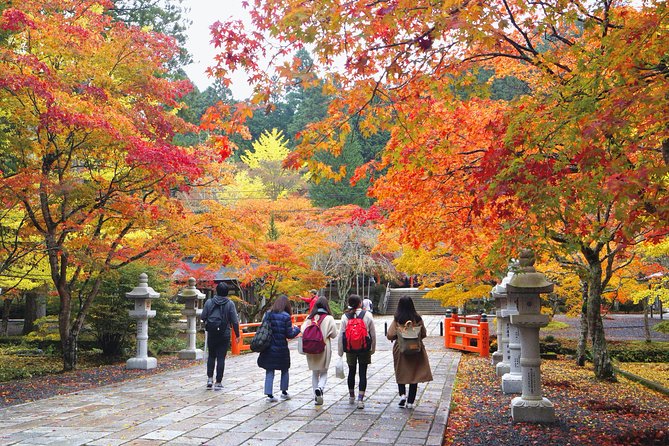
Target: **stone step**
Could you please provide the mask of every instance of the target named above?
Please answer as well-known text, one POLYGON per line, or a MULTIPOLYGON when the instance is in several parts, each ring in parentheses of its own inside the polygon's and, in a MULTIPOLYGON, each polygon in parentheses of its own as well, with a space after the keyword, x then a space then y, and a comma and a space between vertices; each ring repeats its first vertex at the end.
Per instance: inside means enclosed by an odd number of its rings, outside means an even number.
POLYGON ((442 306, 440 301, 437 300, 424 298, 424 296, 430 289, 406 288, 395 288, 390 290, 390 294, 385 314, 389 314, 391 315, 395 313, 399 299, 403 296, 408 296, 413 299, 416 310, 419 314, 442 315, 446 313, 446 308, 442 306))

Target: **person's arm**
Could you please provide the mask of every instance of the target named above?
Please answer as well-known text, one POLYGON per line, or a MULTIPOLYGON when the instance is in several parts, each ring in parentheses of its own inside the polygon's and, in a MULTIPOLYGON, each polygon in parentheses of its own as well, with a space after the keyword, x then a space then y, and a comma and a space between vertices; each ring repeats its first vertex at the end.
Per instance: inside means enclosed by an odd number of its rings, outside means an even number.
POLYGON ((388 340, 393 341, 397 339, 396 327, 397 327, 395 320, 393 320, 388 328, 387 337, 388 340))
POLYGON ((331 315, 325 317, 325 319, 322 323, 328 323, 327 328, 328 326, 327 336, 326 334, 325 338, 335 339, 333 338, 337 337, 338 331, 337 333, 336 323, 334 319, 331 315))
POLYGON ((287 339, 291 339, 295 338, 299 333, 300 335, 300 328, 292 324, 292 320, 289 315, 285 323, 285 335, 287 339))
POLYGON ((239 320, 234 303, 230 300, 229 303, 230 307, 229 308, 229 318, 232 328, 233 329, 235 334, 238 339, 240 338, 240 333, 239 320))
POLYGON ((205 322, 209 314, 210 306, 209 304, 208 306, 209 301, 206 301, 204 305, 201 313, 200 318, 202 322, 205 322))
POLYGON ((368 331, 372 342, 371 351, 372 355, 375 351, 376 345, 376 338, 375 325, 371 313, 367 312, 365 316, 369 318, 369 326, 368 331))
POLYGON ((343 347, 343 339, 345 331, 346 325, 348 319, 347 319, 346 315, 342 315, 340 325, 340 334, 338 337, 338 354, 339 356, 343 356, 344 352, 343 347))
POLYGON ((309 297, 300 297, 301 300, 307 303, 311 303, 312 298, 311 296, 309 297))

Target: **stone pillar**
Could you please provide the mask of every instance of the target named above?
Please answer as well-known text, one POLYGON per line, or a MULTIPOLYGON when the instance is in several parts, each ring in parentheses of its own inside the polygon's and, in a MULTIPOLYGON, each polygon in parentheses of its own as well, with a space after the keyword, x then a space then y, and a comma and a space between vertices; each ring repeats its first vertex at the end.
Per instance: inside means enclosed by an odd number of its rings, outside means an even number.
MULTIPOLYGON (((495 301, 497 312, 496 318, 497 322, 497 337, 498 349, 496 353, 498 359, 493 358, 493 363, 496 367, 496 373, 499 378, 510 372, 510 367, 509 330, 509 321, 507 291, 506 286, 514 273, 509 272, 507 276, 498 284, 492 289, 491 294, 495 301)), ((518 365, 518 373, 520 372, 518 365)))
POLYGON ((512 324, 511 320, 511 316, 518 314, 517 305, 517 297, 508 295, 508 288, 506 288, 508 282, 504 285, 507 292, 507 304, 506 308, 502 310, 502 317, 507 321, 506 326, 506 335, 508 342, 505 353, 509 366, 509 371, 502 375, 502 391, 506 394, 520 394, 522 390, 522 375, 520 362, 521 356, 521 348, 520 331, 518 326, 512 324))
POLYGON ((130 310, 129 314, 131 318, 137 319, 137 344, 136 357, 128 359, 126 364, 126 368, 131 369, 141 369, 146 370, 155 368, 157 365, 157 360, 153 357, 148 357, 148 319, 156 316, 155 310, 151 310, 151 300, 160 297, 160 293, 155 292, 152 288, 148 286, 148 276, 143 272, 139 277, 139 284, 130 292, 125 294, 127 299, 134 299, 135 303, 134 310, 130 310))
POLYGON ((195 278, 189 278, 187 286, 178 293, 178 301, 185 304, 185 308, 182 310, 182 314, 187 317, 187 325, 188 347, 178 352, 178 359, 195 360, 203 359, 203 351, 196 348, 196 327, 197 317, 201 314, 202 310, 198 308, 197 302, 204 299, 206 296, 195 287, 196 282, 195 278))
POLYGON ((518 314, 510 316, 511 324, 518 327, 520 331, 521 351, 520 363, 522 376, 522 396, 513 398, 511 405, 511 414, 514 421, 545 423, 555 421, 555 411, 553 403, 542 396, 540 366, 541 362, 539 344, 539 329, 548 324, 548 316, 540 314, 541 301, 540 294, 553 292, 554 285, 546 280, 545 276, 534 269, 535 258, 532 251, 524 250, 520 256, 520 266, 517 273, 512 277, 507 286, 507 292, 510 300, 517 300, 518 314))

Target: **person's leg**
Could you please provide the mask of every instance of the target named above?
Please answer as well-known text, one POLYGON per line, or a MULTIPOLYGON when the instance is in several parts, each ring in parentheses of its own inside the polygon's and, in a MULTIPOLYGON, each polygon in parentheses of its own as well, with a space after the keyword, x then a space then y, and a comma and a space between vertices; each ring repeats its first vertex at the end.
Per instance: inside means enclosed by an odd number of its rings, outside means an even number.
POLYGON ((406 395, 406 385, 404 384, 398 384, 398 391, 400 396, 405 395, 406 395))
POLYGON ((312 389, 315 393, 316 389, 318 389, 319 385, 319 377, 320 371, 316 370, 313 370, 312 373, 312 389))
POLYGON ((320 388, 322 392, 325 388, 327 383, 327 370, 321 370, 320 372, 319 370, 318 388, 320 388))
POLYGON ((409 404, 414 404, 417 393, 417 383, 411 383, 413 384, 409 384, 409 390, 407 402, 409 404))
POLYGON ((367 370, 368 364, 364 363, 360 363, 359 366, 359 386, 358 386, 360 394, 364 395, 367 385, 367 370))
POLYGON ((274 370, 266 370, 265 380, 264 391, 266 395, 271 396, 273 395, 273 384, 274 374, 275 374, 274 370))
POLYGON ((281 370, 280 389, 283 393, 287 392, 289 385, 289 369, 284 369, 286 370, 281 370))
POLYGON ((349 392, 349 394, 352 398, 355 394, 355 388, 356 368, 356 364, 348 364, 348 376, 347 381, 349 392))
POLYGON ((404 407, 406 404, 406 385, 404 384, 398 384, 398 390, 400 398, 400 400, 398 404, 400 407, 404 407))
POLYGON ((223 337, 217 349, 216 356, 216 383, 221 383, 224 372, 225 364, 225 360, 227 352, 230 342, 230 337, 223 337))
POLYGON ((216 362, 216 355, 218 343, 218 338, 214 332, 209 332, 207 338, 208 357, 207 362, 207 374, 208 378, 213 378, 214 374, 214 370, 216 362))

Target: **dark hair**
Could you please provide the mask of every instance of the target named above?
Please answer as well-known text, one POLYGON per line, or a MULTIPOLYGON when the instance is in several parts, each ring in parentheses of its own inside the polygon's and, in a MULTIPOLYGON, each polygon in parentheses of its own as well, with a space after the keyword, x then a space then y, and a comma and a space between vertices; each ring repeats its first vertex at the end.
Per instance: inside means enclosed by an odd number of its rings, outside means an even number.
POLYGON ((290 301, 286 295, 282 293, 275 301, 272 306, 270 311, 278 313, 286 311, 290 315, 292 315, 292 309, 290 301))
POLYGON ((219 296, 227 296, 229 292, 229 287, 223 282, 219 282, 216 287, 216 294, 219 296))
POLYGON ((327 298, 323 296, 320 296, 316 301, 309 315, 308 316, 309 319, 313 319, 313 317, 317 314, 319 309, 324 309, 328 315, 332 314, 329 306, 329 302, 327 298))
POLYGON ((362 300, 360 296, 355 294, 351 294, 348 298, 349 313, 351 316, 355 314, 357 308, 361 306, 362 302, 362 300))
POLYGON ((394 317, 396 323, 403 325, 410 320, 415 323, 421 322, 422 318, 416 311, 414 303, 410 296, 405 295, 400 297, 394 317))

